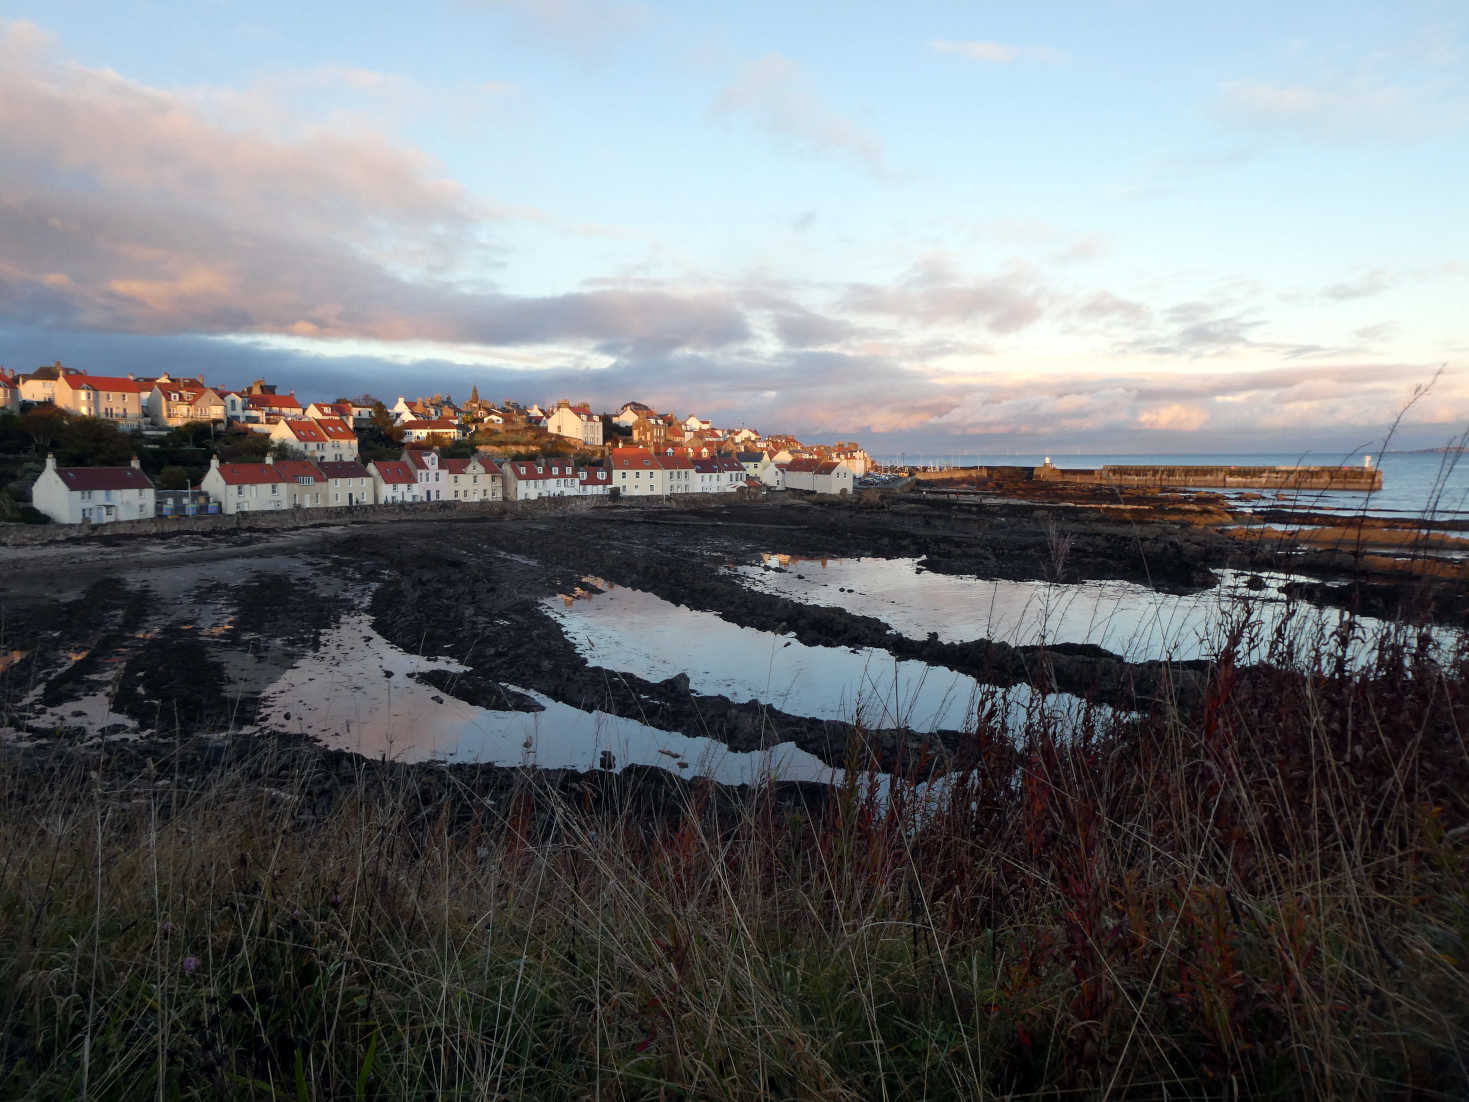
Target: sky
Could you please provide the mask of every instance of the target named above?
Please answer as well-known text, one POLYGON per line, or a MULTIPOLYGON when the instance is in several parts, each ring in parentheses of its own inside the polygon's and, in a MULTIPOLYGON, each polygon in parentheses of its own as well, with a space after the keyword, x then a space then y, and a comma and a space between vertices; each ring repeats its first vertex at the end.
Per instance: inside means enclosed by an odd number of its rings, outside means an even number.
POLYGON ((1469 7, 1460 0, 1195 4, 1143 2, 683 3, 629 0, 423 0, 419 3, 49 2, 0 4, 0 364, 21 372, 55 360, 97 373, 198 374, 221 386, 263 377, 305 398, 436 393, 541 402, 567 397, 614 409, 626 400, 813 439, 859 439, 875 453, 1376 451, 1400 411, 1397 447, 1437 446, 1469 427, 1469 7))

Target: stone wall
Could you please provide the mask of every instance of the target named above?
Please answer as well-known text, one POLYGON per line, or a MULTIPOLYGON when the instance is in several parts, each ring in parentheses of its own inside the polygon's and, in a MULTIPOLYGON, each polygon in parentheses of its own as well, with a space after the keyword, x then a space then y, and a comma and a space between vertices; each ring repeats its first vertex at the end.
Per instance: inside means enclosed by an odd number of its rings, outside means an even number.
POLYGON ((284 530, 399 520, 450 519, 503 516, 509 514, 559 514, 611 508, 687 508, 729 503, 739 499, 736 494, 682 494, 670 499, 633 498, 617 502, 601 496, 545 498, 532 501, 457 502, 443 501, 329 508, 296 509, 226 515, 145 519, 98 525, 87 523, 76 525, 50 524, 44 525, 0 524, 0 546, 32 546, 126 536, 144 537, 182 533, 265 530, 284 530))

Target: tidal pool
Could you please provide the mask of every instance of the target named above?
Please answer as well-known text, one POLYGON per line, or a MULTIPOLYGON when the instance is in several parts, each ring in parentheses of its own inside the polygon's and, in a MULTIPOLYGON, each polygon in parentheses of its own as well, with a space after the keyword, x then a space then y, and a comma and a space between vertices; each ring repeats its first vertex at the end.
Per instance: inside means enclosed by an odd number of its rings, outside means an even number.
POLYGON ((982 701, 998 703, 1012 729, 1037 708, 1068 724, 1079 721, 1087 705, 1070 694, 1039 694, 1023 684, 1006 690, 981 684, 971 677, 910 660, 899 660, 881 649, 807 646, 793 637, 730 624, 714 613, 689 609, 642 591, 620 588, 600 593, 579 591, 576 599, 548 600, 542 604, 583 656, 594 665, 656 681, 686 674, 692 693, 724 696, 736 702, 759 701, 794 715, 845 722, 859 721, 869 728, 906 728, 920 732, 973 729, 976 709, 982 701))
POLYGON ((369 616, 360 613, 347 616, 321 639, 320 647, 297 662, 263 693, 258 728, 307 734, 332 747, 405 762, 436 761, 588 770, 632 764, 655 765, 680 775, 708 777, 729 784, 755 783, 763 779, 832 781, 832 769, 821 760, 791 744, 780 744, 763 751, 736 752, 715 741, 661 730, 624 717, 572 707, 535 692, 518 689, 544 706, 541 712, 496 711, 467 704, 410 675, 431 670, 462 672, 465 667, 446 659, 416 656, 391 644, 372 628, 369 616))
MULTIPOLYGON (((1127 581, 1099 581, 1076 584, 999 580, 924 571, 914 558, 797 559, 782 555, 767 555, 764 567, 751 565, 730 568, 749 588, 806 604, 836 606, 855 614, 876 617, 907 638, 924 639, 931 633, 944 643, 988 639, 1018 646, 1061 643, 1094 644, 1134 661, 1169 659, 1179 661, 1216 657, 1230 624, 1248 612, 1255 624, 1245 661, 1263 660, 1277 629, 1306 648, 1331 634, 1341 622, 1341 611, 1286 599, 1281 588, 1289 582, 1307 580, 1282 573, 1258 573, 1262 588, 1250 588, 1248 572, 1220 570, 1220 585, 1197 594, 1167 594, 1127 581)), ((1358 616, 1355 656, 1365 657, 1364 641, 1389 626, 1371 617, 1358 616)), ((1436 632, 1442 646, 1452 633, 1436 632)))

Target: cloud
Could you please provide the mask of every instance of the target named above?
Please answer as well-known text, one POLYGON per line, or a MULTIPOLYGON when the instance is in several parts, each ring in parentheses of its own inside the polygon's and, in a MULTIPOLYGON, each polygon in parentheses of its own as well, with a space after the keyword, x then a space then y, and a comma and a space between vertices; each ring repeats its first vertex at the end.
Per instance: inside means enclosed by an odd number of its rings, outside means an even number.
POLYGON ((1137 423, 1141 428, 1157 431, 1174 431, 1193 432, 1205 426, 1209 420, 1209 413, 1199 407, 1178 403, 1141 410, 1137 416, 1137 423))
POLYGON ((649 6, 642 3, 616 3, 605 0, 480 0, 478 5, 513 10, 543 32, 581 47, 638 29, 647 23, 651 14, 649 6))
POLYGON ((606 288, 524 299, 499 292, 488 278, 502 253, 493 237, 502 220, 536 214, 501 207, 471 195, 420 152, 373 135, 346 135, 310 130, 289 138, 226 126, 199 110, 197 94, 168 92, 58 60, 34 28, 11 24, 0 29, 0 126, 8 146, 0 170, 0 317, 70 328, 138 333, 242 333, 497 345, 576 341, 603 353, 731 346, 751 336, 744 313, 727 294, 606 288))
POLYGON ((1419 141, 1441 132, 1463 129, 1469 119, 1461 87, 1438 79, 1392 82, 1369 73, 1315 83, 1238 80, 1221 82, 1215 109, 1227 121, 1265 131, 1275 131, 1303 140, 1353 143, 1363 141, 1419 141))
POLYGON ((1092 235, 1074 242, 1056 254, 1053 259, 1058 263, 1067 264, 1079 263, 1097 259, 1107 251, 1107 241, 1099 235, 1092 235))
POLYGON ((1394 322, 1388 321, 1355 329, 1353 335, 1358 339, 1369 344, 1373 344, 1394 339, 1400 334, 1402 330, 1400 325, 1394 322))
POLYGON ((1181 357, 1196 358, 1224 356, 1246 351, 1271 353, 1287 359, 1345 355, 1361 350, 1315 343, 1259 340, 1253 335, 1266 326, 1267 321, 1228 302, 1188 301, 1162 311, 1162 325, 1117 345, 1115 351, 1124 354, 1139 354, 1172 358, 1181 357))
POLYGON ((933 40, 929 46, 935 53, 957 56, 983 64, 1009 64, 1019 60, 1025 60, 1046 63, 1059 63, 1067 59, 1065 54, 1053 48, 1041 46, 1026 46, 988 41, 975 41, 933 40))
POLYGON ((1146 305, 1134 301, 1123 299, 1106 291, 1098 291, 1082 301, 1074 309, 1075 315, 1084 321, 1103 322, 1115 321, 1136 325, 1145 324, 1151 320, 1152 312, 1146 305))
POLYGON ((778 53, 770 53, 743 66, 716 97, 708 113, 713 120, 745 119, 780 143, 799 152, 838 155, 853 161, 874 177, 885 178, 889 175, 881 139, 827 103, 821 95, 810 88, 798 64, 778 53))
POLYGON ((1011 334, 1032 325, 1043 316, 1050 294, 1030 271, 1018 267, 1003 275, 974 279, 961 276, 946 256, 934 253, 915 264, 894 284, 885 286, 861 283, 848 284, 841 298, 842 307, 859 314, 882 315, 929 324, 952 323, 979 323, 995 334, 1011 334))
POLYGON ((1352 281, 1339 282, 1326 287, 1321 292, 1324 297, 1337 301, 1347 301, 1375 296, 1384 292, 1394 286, 1398 281, 1396 276, 1383 269, 1375 269, 1352 281))
POLYGON ((842 342, 856 336, 860 331, 856 326, 845 320, 827 317, 803 308, 790 306, 771 314, 772 324, 782 344, 789 348, 806 348, 826 346, 842 342))
MULTIPOLYGON (((1160 373, 1111 378, 1077 376, 1042 381, 999 377, 971 380, 948 411, 935 419, 933 429, 957 435, 1005 436, 1022 443, 1029 437, 1037 448, 1074 442, 1067 437, 1120 440, 1123 450, 1141 448, 1135 433, 1170 434, 1171 446, 1187 447, 1190 436, 1206 432, 1214 442, 1230 440, 1256 450, 1275 444, 1266 433, 1289 434, 1292 448, 1306 435, 1337 434, 1336 439, 1354 437, 1353 446, 1385 431, 1394 414, 1411 398, 1410 380, 1431 378, 1432 369, 1425 364, 1348 363, 1327 366, 1185 376, 1160 373)), ((1430 410, 1416 410, 1408 420, 1417 425, 1430 420, 1469 421, 1469 388, 1458 378, 1442 380, 1434 395, 1440 402, 1430 410)))

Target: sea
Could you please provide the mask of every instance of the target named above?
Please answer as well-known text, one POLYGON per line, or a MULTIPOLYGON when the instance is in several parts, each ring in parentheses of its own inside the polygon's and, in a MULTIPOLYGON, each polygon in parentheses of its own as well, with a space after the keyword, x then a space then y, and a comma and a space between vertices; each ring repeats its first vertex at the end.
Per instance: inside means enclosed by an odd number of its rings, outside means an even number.
MULTIPOLYGON (((1427 452, 1390 452, 1370 459, 1383 473, 1383 489, 1370 493, 1308 491, 1288 492, 1284 498, 1271 497, 1262 502, 1241 501, 1242 507, 1292 508, 1303 511, 1326 510, 1386 517, 1452 520, 1469 520, 1469 455, 1427 452)), ((1091 468, 1106 465, 1178 465, 1182 466, 1255 465, 1288 466, 1364 465, 1360 455, 1345 463, 1340 453, 1166 454, 1049 454, 1054 465, 1071 468, 1091 468)), ((877 463, 923 467, 999 465, 1040 466, 1047 457, 1043 454, 970 453, 966 454, 931 452, 872 456, 877 463)))

